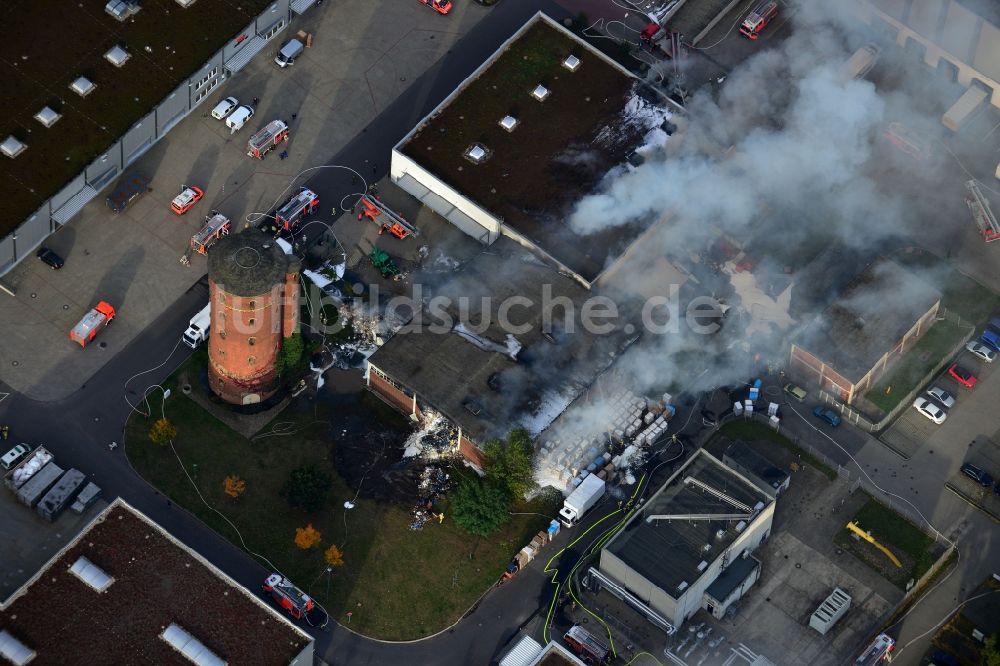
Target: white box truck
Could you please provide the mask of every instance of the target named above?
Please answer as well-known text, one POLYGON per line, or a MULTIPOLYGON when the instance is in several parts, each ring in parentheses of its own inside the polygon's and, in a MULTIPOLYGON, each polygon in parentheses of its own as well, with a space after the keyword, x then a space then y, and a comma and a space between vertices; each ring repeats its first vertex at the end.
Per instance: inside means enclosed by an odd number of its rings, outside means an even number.
POLYGON ((559 513, 560 522, 567 528, 572 528, 588 510, 593 507, 604 494, 605 490, 605 481, 594 474, 589 474, 566 499, 559 513))
POLYGON ((941 119, 943 125, 953 131, 957 131, 984 106, 988 96, 987 91, 972 84, 963 94, 944 114, 941 119))
POLYGON ((200 344, 208 339, 211 320, 211 307, 209 303, 201 310, 191 318, 188 328, 182 336, 184 344, 195 350, 200 344))

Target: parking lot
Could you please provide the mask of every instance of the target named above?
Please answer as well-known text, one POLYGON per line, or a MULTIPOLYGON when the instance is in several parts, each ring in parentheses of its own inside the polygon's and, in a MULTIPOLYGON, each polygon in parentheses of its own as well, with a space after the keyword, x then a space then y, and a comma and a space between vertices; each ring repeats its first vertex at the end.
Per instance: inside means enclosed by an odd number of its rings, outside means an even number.
MULTIPOLYGON (((65 259, 65 266, 56 272, 38 261, 25 261, 3 279, 17 297, 6 297, 6 315, 0 319, 0 365, 6 385, 38 400, 56 400, 70 395, 201 278, 207 266, 198 254, 187 268, 178 261, 209 210, 218 209, 239 226, 249 212, 271 210, 296 175, 308 167, 325 164, 409 86, 443 57, 452 44, 490 11, 474 3, 458 4, 450 16, 442 17, 415 2, 373 6, 355 3, 327 4, 295 20, 281 42, 301 28, 315 35, 313 43, 289 70, 276 68, 267 48, 131 167, 150 178, 152 188, 116 217, 107 210, 103 193, 45 243, 65 259), (246 141, 255 130, 275 118, 285 118, 292 130, 287 159, 252 160, 246 156, 246 141), (69 331, 100 299, 110 302, 119 312, 115 322, 88 348, 83 350, 66 339, 69 331), (220 99, 232 95, 245 102, 259 96, 256 114, 247 127, 234 134, 208 114, 220 99), (204 188, 205 198, 182 218, 171 212, 168 205, 184 183, 204 188), (391 44, 382 39, 387 33, 395 36, 391 44)), ((351 166, 369 178, 385 171, 389 154, 376 151, 351 166)), ((351 179, 345 176, 344 192, 320 192, 324 217, 350 189, 351 179)))
POLYGON ((905 410, 891 427, 881 435, 880 440, 900 456, 909 459, 926 446, 933 447, 936 442, 953 442, 968 441, 980 433, 972 431, 979 427, 981 414, 975 413, 984 407, 988 399, 979 396, 995 395, 1000 388, 1000 380, 993 364, 986 363, 964 350, 957 358, 958 365, 973 372, 977 379, 975 389, 967 389, 948 373, 949 363, 941 373, 920 392, 920 396, 925 396, 924 390, 936 386, 943 389, 955 398, 955 405, 949 409, 944 423, 938 425, 912 407, 905 410))

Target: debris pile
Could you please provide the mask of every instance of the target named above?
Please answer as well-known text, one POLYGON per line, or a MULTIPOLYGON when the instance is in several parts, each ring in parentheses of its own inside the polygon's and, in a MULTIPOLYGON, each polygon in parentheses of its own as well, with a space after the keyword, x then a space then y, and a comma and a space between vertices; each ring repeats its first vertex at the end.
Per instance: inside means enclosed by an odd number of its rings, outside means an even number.
POLYGON ((450 455, 454 449, 454 443, 457 439, 457 430, 451 422, 438 412, 429 409, 421 412, 419 426, 406 440, 403 444, 403 458, 420 457, 430 459, 440 458, 450 455))
POLYGON ((435 517, 440 518, 440 514, 434 514, 433 509, 434 503, 441 497, 446 494, 450 486, 450 475, 442 468, 436 465, 429 465, 422 471, 418 487, 418 500, 411 512, 412 520, 410 526, 410 530, 420 530, 427 521, 435 517))

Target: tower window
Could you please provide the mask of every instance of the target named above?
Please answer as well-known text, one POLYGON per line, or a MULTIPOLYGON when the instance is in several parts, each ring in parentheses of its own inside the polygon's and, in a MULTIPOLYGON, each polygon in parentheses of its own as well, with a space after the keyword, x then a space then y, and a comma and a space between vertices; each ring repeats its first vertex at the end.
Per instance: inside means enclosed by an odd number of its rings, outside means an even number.
POLYGON ((251 336, 251 337, 248 338, 248 343, 250 346, 254 346, 256 343, 256 338, 251 336))
POLYGON ((255 356, 249 356, 248 358, 248 362, 250 365, 254 365, 256 363, 256 359, 255 356))

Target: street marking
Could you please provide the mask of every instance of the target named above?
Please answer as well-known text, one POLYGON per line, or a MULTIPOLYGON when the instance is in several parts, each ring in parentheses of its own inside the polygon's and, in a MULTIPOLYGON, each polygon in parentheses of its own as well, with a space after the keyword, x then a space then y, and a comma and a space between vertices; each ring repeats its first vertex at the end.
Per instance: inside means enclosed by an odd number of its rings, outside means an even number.
POLYGON ((7 392, 0 392, 0 402, 1 402, 5 399, 11 395, 11 393, 7 392))

